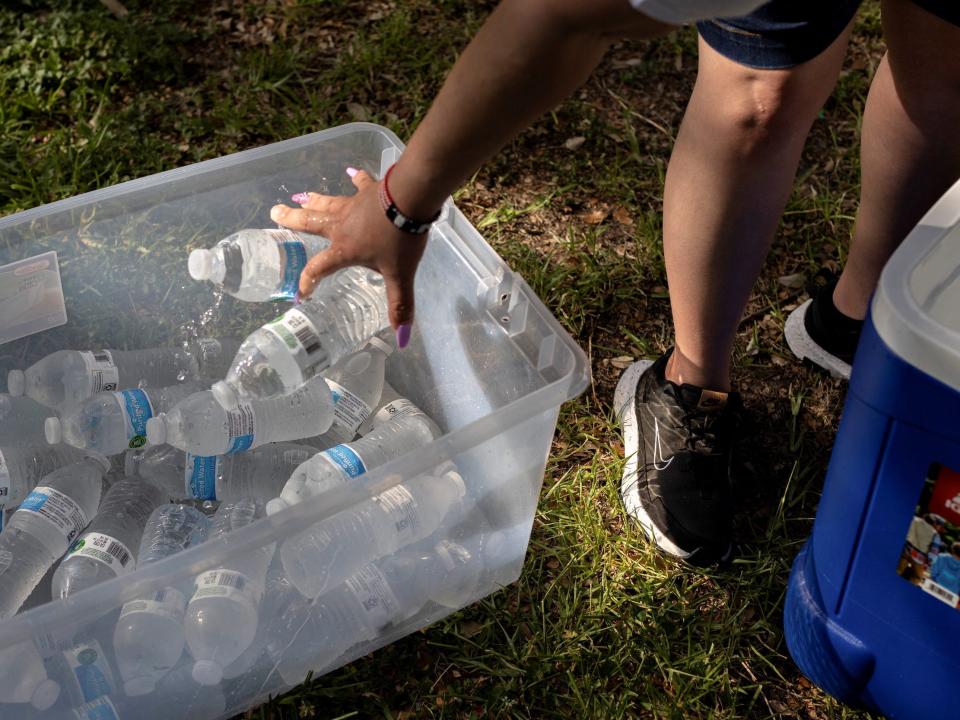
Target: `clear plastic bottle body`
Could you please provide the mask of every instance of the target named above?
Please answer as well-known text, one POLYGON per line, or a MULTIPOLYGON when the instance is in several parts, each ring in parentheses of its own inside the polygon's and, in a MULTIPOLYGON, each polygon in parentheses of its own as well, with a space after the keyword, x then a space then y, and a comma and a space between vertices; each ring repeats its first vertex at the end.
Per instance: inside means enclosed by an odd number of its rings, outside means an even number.
POLYGON ((359 266, 339 271, 319 286, 309 300, 288 310, 279 318, 251 334, 242 344, 224 381, 215 384, 213 389, 219 401, 227 408, 251 399, 263 399, 292 392, 345 356, 360 349, 367 341, 388 325, 385 290, 382 276, 359 266))
POLYGON ((36 486, 42 478, 58 469, 83 460, 85 453, 78 449, 62 444, 57 446, 44 445, 22 446, 0 446, 0 488, 7 488, 6 494, 0 498, 0 505, 8 508, 18 506, 36 486))
POLYGON ((23 502, 0 536, 0 620, 14 615, 52 565, 64 554, 69 546, 80 534, 95 514, 100 501, 103 482, 102 477, 109 466, 105 458, 84 460, 57 470, 45 477, 23 502))
POLYGON ((63 598, 116 576, 132 572, 136 567, 140 541, 147 521, 153 511, 167 500, 165 494, 158 488, 137 478, 127 478, 115 484, 106 492, 95 516, 84 533, 72 545, 53 576, 52 593, 54 599, 63 598))

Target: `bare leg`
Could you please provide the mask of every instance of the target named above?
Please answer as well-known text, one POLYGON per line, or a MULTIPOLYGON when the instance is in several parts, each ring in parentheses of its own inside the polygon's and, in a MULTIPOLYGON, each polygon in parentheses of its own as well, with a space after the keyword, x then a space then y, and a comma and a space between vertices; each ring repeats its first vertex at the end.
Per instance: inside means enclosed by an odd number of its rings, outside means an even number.
POLYGON ((882 10, 888 50, 871 85, 863 116, 861 147, 861 200, 848 259, 834 294, 834 304, 843 313, 858 320, 865 317, 869 301, 885 263, 903 238, 947 188, 960 176, 960 143, 956 134, 960 126, 960 29, 904 0, 884 0, 882 10))
POLYGON ((664 250, 677 346, 666 371, 668 379, 723 391, 728 390, 732 348, 737 327, 790 193, 803 145, 818 110, 832 91, 843 59, 850 27, 828 49, 812 60, 789 70, 759 70, 745 67, 722 56, 701 40, 698 78, 679 132, 667 172, 664 196, 664 250))

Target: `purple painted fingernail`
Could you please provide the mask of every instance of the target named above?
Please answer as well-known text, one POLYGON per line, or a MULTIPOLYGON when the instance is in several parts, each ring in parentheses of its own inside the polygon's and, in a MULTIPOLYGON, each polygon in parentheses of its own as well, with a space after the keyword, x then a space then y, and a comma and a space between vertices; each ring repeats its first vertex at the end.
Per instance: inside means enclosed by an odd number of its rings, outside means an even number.
POLYGON ((410 339, 412 326, 409 324, 401 324, 396 331, 396 340, 398 348, 402 350, 408 345, 410 339))
POLYGON ((303 205, 309 200, 309 194, 305 192, 301 192, 291 196, 291 200, 296 203, 303 205))
POLYGON ((352 178, 358 174, 359 170, 353 167, 347 167, 346 170, 346 174, 350 177, 352 178))
POLYGON ((301 304, 302 300, 302 298, 299 290, 298 289, 293 298, 293 305, 297 305, 301 304))

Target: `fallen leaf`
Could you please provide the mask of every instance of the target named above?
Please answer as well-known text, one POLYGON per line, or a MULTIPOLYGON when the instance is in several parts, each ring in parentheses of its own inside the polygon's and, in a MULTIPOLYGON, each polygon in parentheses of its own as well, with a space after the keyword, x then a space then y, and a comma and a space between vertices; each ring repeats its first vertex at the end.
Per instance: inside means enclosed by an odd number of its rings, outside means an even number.
POLYGON ((634 223, 633 219, 630 214, 625 208, 618 206, 613 210, 612 217, 619 223, 626 226, 632 226, 634 223))
POLYGON ((618 369, 624 369, 630 366, 633 362, 633 357, 625 355, 616 357, 610 360, 610 364, 614 367, 618 369))
POLYGON ((585 212, 578 215, 578 218, 584 222, 592 225, 601 223, 607 217, 607 211, 604 209, 597 209, 585 212))
POLYGON ((460 634, 467 638, 473 637, 483 630, 483 625, 474 621, 467 621, 460 624, 460 634))
POLYGON ((346 106, 352 117, 357 121, 364 122, 369 119, 369 112, 367 108, 360 104, 352 102, 348 102, 346 106))
POLYGON ((564 147, 569 150, 573 151, 578 149, 586 142, 586 138, 583 136, 575 136, 567 139, 564 143, 564 147))
POLYGON ((778 282, 785 287, 793 289, 800 289, 804 287, 806 283, 806 275, 803 273, 796 273, 779 277, 778 282))

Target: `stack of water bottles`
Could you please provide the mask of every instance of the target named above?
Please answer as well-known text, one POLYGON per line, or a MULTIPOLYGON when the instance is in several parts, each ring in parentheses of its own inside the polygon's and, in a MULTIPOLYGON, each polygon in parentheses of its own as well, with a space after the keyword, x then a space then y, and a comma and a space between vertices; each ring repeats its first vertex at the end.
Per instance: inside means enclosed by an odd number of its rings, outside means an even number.
MULTIPOLYGON (((51 598, 63 598, 199 544, 221 542, 225 535, 308 499, 321 496, 372 469, 438 438, 441 430, 426 414, 384 382, 386 363, 391 351, 383 279, 365 268, 349 268, 324 280, 309 300, 295 305, 239 342, 230 338, 197 338, 179 347, 132 350, 61 350, 8 375, 8 394, 0 398, 0 620, 51 598)), ((352 646, 413 615, 429 601, 459 608, 478 583, 477 555, 483 532, 458 545, 435 531, 465 513, 465 485, 449 462, 315 524, 276 547, 261 548, 197 575, 193 582, 152 592, 99 619, 98 631, 29 641, 0 653, 0 718, 20 709, 47 710, 56 717, 108 718, 164 692, 165 703, 190 688, 208 716, 224 711, 221 679, 239 677, 265 657, 287 683, 299 682, 307 671, 328 668, 352 646)), ((326 246, 325 238, 283 230, 247 229, 189 257, 189 274, 247 302, 293 300, 303 264, 326 246)))

